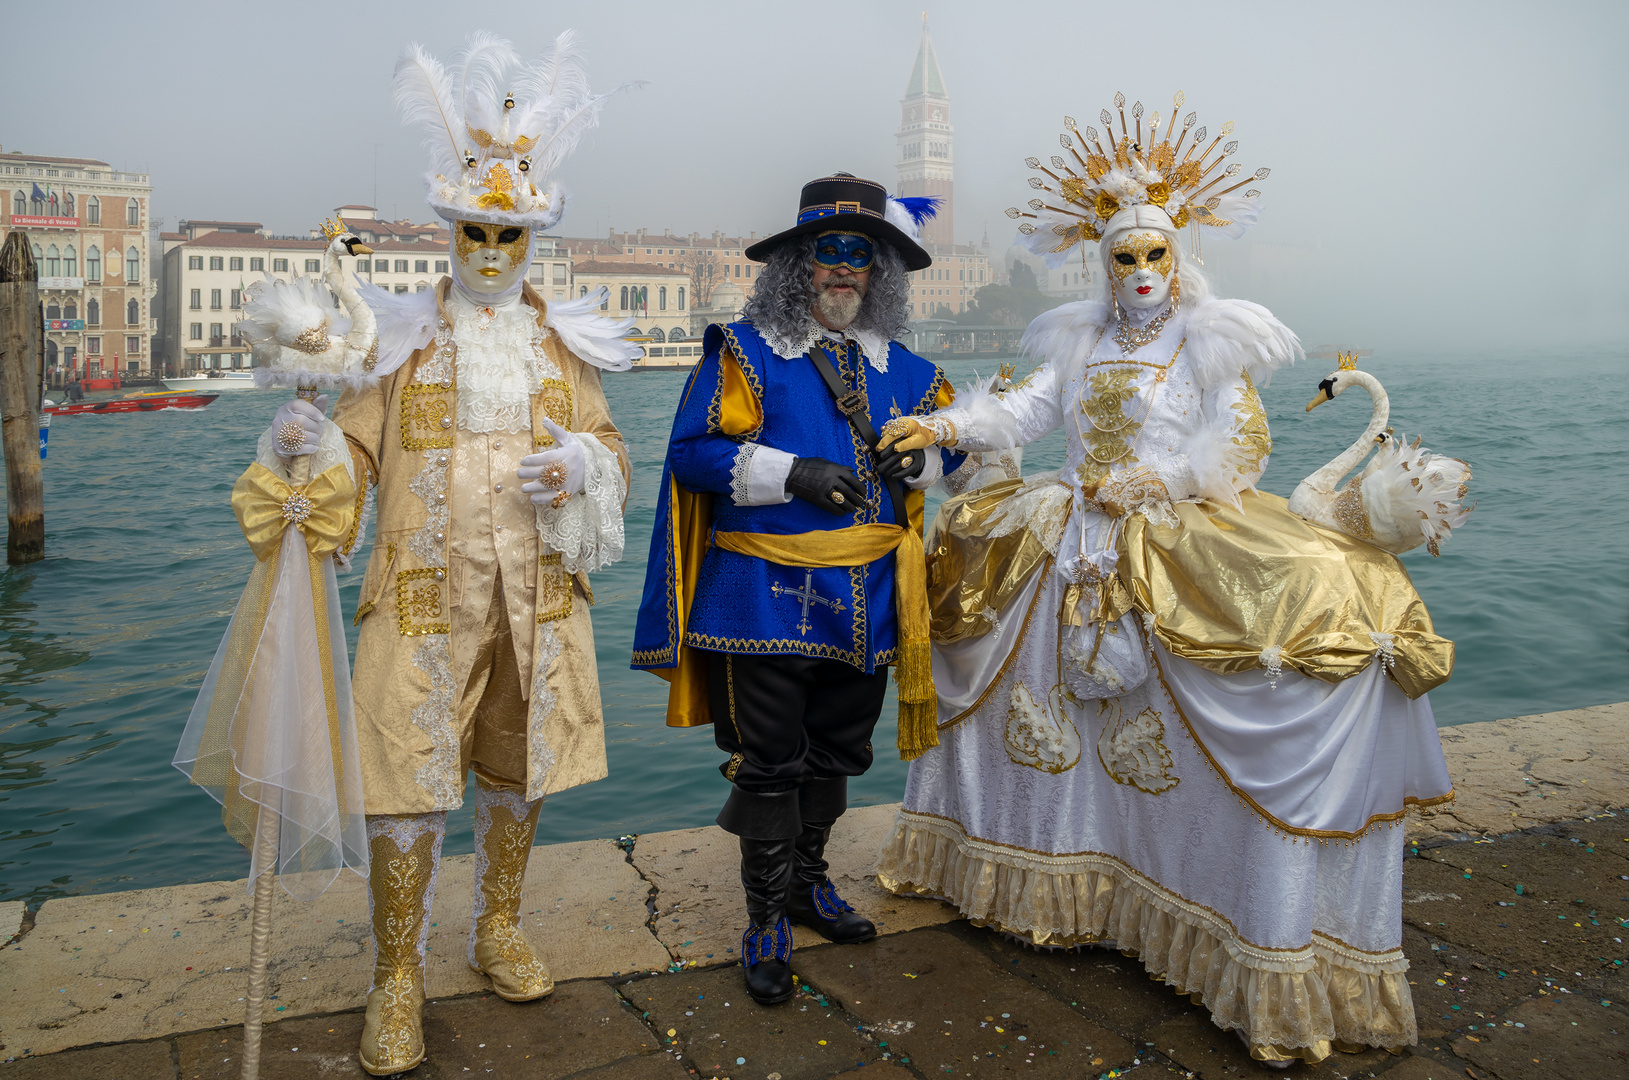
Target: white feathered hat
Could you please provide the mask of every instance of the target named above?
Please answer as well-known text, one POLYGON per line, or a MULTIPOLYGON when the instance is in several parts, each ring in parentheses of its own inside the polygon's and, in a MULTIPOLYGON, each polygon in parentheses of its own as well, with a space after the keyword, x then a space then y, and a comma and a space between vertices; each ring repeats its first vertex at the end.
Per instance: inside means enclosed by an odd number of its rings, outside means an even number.
POLYGON ((395 69, 391 96, 405 123, 421 128, 431 164, 426 179, 428 204, 442 219, 548 229, 560 221, 564 200, 554 170, 596 124, 608 94, 592 95, 574 32, 562 32, 548 56, 524 63, 509 42, 487 32, 475 32, 449 72, 417 43, 409 45, 395 69))
POLYGON ((1152 221, 1174 233, 1186 226, 1208 226, 1233 239, 1242 234, 1259 216, 1259 190, 1235 191, 1270 174, 1262 167, 1242 181, 1216 191, 1217 185, 1243 171, 1238 163, 1226 163, 1239 147, 1237 141, 1223 142, 1235 129, 1230 120, 1207 146, 1204 126, 1194 131, 1196 112, 1183 117, 1181 133, 1175 133, 1178 112, 1186 97, 1178 91, 1163 138, 1159 132, 1161 115, 1156 111, 1145 134, 1142 124, 1144 109, 1140 101, 1131 105, 1132 123, 1128 126, 1124 94, 1114 95, 1122 136, 1115 141, 1112 131, 1114 117, 1105 109, 1100 112, 1108 148, 1093 126, 1080 131, 1073 118, 1065 117, 1060 143, 1074 157, 1074 164, 1054 154, 1050 169, 1033 156, 1025 164, 1045 175, 1029 178, 1030 187, 1052 194, 1054 200, 1031 199, 1028 213, 1012 207, 1005 212, 1010 218, 1030 218, 1019 225, 1025 247, 1056 267, 1077 244, 1101 239, 1128 226, 1144 227, 1152 221))

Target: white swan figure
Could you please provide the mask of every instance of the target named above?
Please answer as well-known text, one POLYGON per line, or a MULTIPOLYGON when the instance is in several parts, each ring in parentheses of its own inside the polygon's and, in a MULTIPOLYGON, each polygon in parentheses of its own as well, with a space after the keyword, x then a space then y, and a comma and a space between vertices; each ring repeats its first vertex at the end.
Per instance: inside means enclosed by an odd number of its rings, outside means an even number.
POLYGON ((264 386, 352 384, 367 380, 378 359, 378 333, 375 315, 340 268, 340 256, 370 254, 373 250, 335 222, 323 225, 330 242, 324 252, 322 276, 280 281, 268 274, 247 288, 240 330, 249 341, 254 359, 257 384, 264 386), (338 296, 343 315, 334 313, 333 297, 338 296))
POLYGON ((1355 385, 1365 389, 1373 403, 1373 414, 1363 434, 1346 450, 1298 484, 1289 501, 1289 510, 1319 525, 1341 531, 1398 555, 1424 543, 1433 556, 1439 554, 1438 545, 1466 520, 1472 508, 1461 505, 1472 473, 1466 462, 1421 449, 1419 437, 1411 445, 1403 435, 1393 435, 1386 426, 1389 416, 1389 398, 1376 377, 1355 368, 1355 356, 1341 355, 1341 367, 1319 383, 1318 395, 1307 405, 1307 412, 1355 385), (1340 480, 1363 462, 1370 449, 1379 447, 1363 472, 1339 488, 1340 480))

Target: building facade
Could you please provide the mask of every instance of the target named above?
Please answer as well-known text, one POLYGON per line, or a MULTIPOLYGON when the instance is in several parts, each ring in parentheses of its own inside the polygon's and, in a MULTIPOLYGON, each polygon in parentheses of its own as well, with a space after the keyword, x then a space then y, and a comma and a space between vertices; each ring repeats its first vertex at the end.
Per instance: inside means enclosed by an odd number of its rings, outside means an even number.
POLYGON ((609 318, 632 318, 636 323, 627 336, 644 347, 646 365, 694 363, 699 342, 691 341, 691 294, 688 273, 676 267, 669 267, 654 262, 590 260, 574 262, 574 285, 576 297, 586 296, 603 286, 608 293, 600 311, 609 318))
POLYGON ((660 236, 646 229, 624 232, 611 229, 605 238, 563 238, 558 242, 569 247, 576 259, 616 264, 655 265, 682 272, 690 278, 686 293, 692 308, 710 304, 712 290, 726 281, 734 282, 748 297, 752 294, 761 265, 746 258, 744 249, 758 240, 754 232, 747 237, 728 236, 717 230, 711 235, 698 234, 676 235, 665 229, 660 236))
POLYGON ((27 233, 37 264, 45 324, 45 361, 47 370, 97 374, 107 371, 148 372, 151 365, 151 338, 156 324, 148 226, 151 189, 148 174, 122 172, 99 160, 35 155, 0 149, 0 189, 4 199, 0 241, 17 229, 27 233))
MULTIPOLYGON (((319 274, 328 241, 317 228, 304 237, 269 235, 259 222, 183 221, 175 232, 163 233, 163 306, 157 350, 163 368, 176 375, 202 368, 246 368, 252 366, 248 344, 236 331, 246 287, 268 274, 279 280, 319 274)), ((372 254, 347 261, 346 270, 392 293, 425 292, 450 271, 449 232, 442 223, 421 224, 380 220, 371 207, 352 204, 335 209, 347 228, 374 249, 372 254)), ((528 278, 544 300, 572 297, 572 257, 552 237, 541 237, 528 278)))

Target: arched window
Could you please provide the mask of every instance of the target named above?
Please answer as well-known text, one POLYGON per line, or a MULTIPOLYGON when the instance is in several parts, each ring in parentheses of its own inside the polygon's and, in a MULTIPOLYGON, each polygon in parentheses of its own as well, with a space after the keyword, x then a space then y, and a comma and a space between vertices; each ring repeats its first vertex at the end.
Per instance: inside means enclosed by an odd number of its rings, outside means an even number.
POLYGON ((130 246, 126 254, 125 279, 127 284, 137 283, 140 278, 140 256, 136 246, 130 246))
POLYGON ((667 338, 668 342, 678 342, 686 339, 686 334, 683 328, 679 327, 674 327, 668 334, 667 338))
POLYGON ((53 191, 48 198, 48 214, 51 216, 59 216, 60 212, 60 203, 58 195, 53 191))
POLYGON ((663 342, 666 340, 664 332, 660 327, 653 327, 649 334, 654 342, 663 342))
POLYGON ((132 198, 127 201, 127 226, 135 227, 140 225, 140 205, 137 199, 132 198))
POLYGON ((64 259, 64 275, 68 277, 74 277, 78 276, 78 263, 76 249, 70 244, 66 249, 64 259))
POLYGON ((86 316, 86 322, 88 326, 99 326, 100 322, 99 303, 97 299, 93 298, 87 301, 86 316))
POLYGON ((92 245, 88 250, 86 256, 86 277, 88 281, 99 282, 101 278, 101 256, 99 247, 92 245))
POLYGON ((92 196, 87 198, 86 211, 86 218, 87 224, 97 225, 101 223, 99 198, 92 196))
POLYGON ((63 318, 73 320, 78 318, 78 311, 76 302, 72 298, 65 301, 63 318))
POLYGON ((140 319, 140 309, 139 302, 135 299, 128 300, 126 311, 126 322, 127 326, 138 326, 140 319))
POLYGON ((59 320, 63 317, 60 305, 53 299, 46 305, 45 316, 46 320, 59 320))
POLYGON ((584 286, 580 286, 579 298, 586 297, 588 292, 588 289, 586 285, 582 285, 584 286))
POLYGON ((31 213, 38 216, 45 214, 45 199, 38 197, 30 199, 30 205, 31 213))
POLYGON ((70 193, 63 193, 63 211, 66 216, 75 216, 75 197, 70 193))
POLYGON ((686 289, 682 286, 677 289, 677 305, 679 310, 684 310, 686 305, 686 289))
POLYGON ((12 214, 15 216, 27 214, 27 197, 25 192, 21 191, 15 191, 12 202, 12 214))
POLYGON ((620 290, 620 310, 629 310, 629 288, 623 285, 620 290))
POLYGON ((666 286, 659 286, 658 309, 665 311, 667 308, 668 294, 668 290, 666 286))
POLYGON ((52 277, 61 277, 61 264, 60 251, 54 243, 47 248, 43 270, 43 276, 52 277))
POLYGON ((36 265, 36 274, 40 273, 43 269, 44 265, 44 252, 38 243, 33 245, 33 253, 36 265))

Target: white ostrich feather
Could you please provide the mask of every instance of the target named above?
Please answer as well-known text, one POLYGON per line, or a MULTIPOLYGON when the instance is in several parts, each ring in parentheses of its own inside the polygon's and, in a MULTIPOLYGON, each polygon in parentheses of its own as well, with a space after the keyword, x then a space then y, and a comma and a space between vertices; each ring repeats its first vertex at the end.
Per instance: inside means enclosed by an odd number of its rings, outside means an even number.
POLYGON ((625 335, 634 323, 633 319, 611 319, 602 317, 597 311, 608 295, 608 289, 603 286, 598 290, 578 299, 547 302, 544 324, 552 329, 575 356, 594 367, 610 371, 627 371, 642 353, 639 346, 625 339, 625 335))
POLYGON ((1387 435, 1361 476, 1362 501, 1377 541, 1384 538, 1390 541, 1382 545, 1398 554, 1427 542, 1441 542, 1467 519, 1472 509, 1461 505, 1462 493, 1471 478, 1471 469, 1465 462, 1421 448, 1418 437, 1410 445, 1405 434, 1387 435))
POLYGON ((1186 353, 1201 389, 1211 389, 1233 380, 1242 369, 1258 387, 1266 386, 1277 369, 1290 364, 1304 355, 1298 337, 1264 307, 1249 301, 1214 298, 1201 303, 1191 312, 1186 325, 1186 353))
POLYGON ((350 330, 351 320, 335 309, 332 295, 319 279, 296 276, 286 283, 268 275, 248 287, 244 299, 244 316, 237 325, 241 334, 249 341, 256 364, 275 365, 284 347, 290 346, 305 333, 315 330, 331 337, 341 337, 350 330))
POLYGON ((409 45, 396 66, 392 84, 392 101, 404 123, 421 129, 424 148, 430 156, 430 172, 457 178, 465 167, 460 155, 460 144, 468 139, 463 129, 462 114, 454 98, 452 79, 440 63, 417 43, 409 45))
POLYGON ((357 277, 356 282, 359 295, 375 313, 378 329, 378 356, 374 373, 382 378, 399 369, 413 353, 429 344, 433 337, 438 316, 435 290, 397 294, 357 277))
POLYGON ((1251 471, 1265 468, 1266 460, 1254 460, 1252 448, 1235 439, 1236 433, 1232 419, 1224 416, 1205 420, 1199 429, 1190 435, 1182 449, 1187 456, 1199 496, 1241 508, 1240 492, 1255 485, 1247 481, 1241 485, 1239 481, 1251 471))
POLYGON ((1100 300, 1084 300, 1061 305, 1039 315, 1028 325, 1021 339, 1021 351, 1039 360, 1050 362, 1058 374, 1060 388, 1067 382, 1068 375, 1085 362, 1110 317, 1108 305, 1100 300))
POLYGON ((509 88, 498 85, 505 74, 519 64, 519 56, 508 41, 488 31, 474 31, 456 61, 459 77, 457 90, 464 120, 467 125, 495 134, 502 123, 504 94, 509 88))

